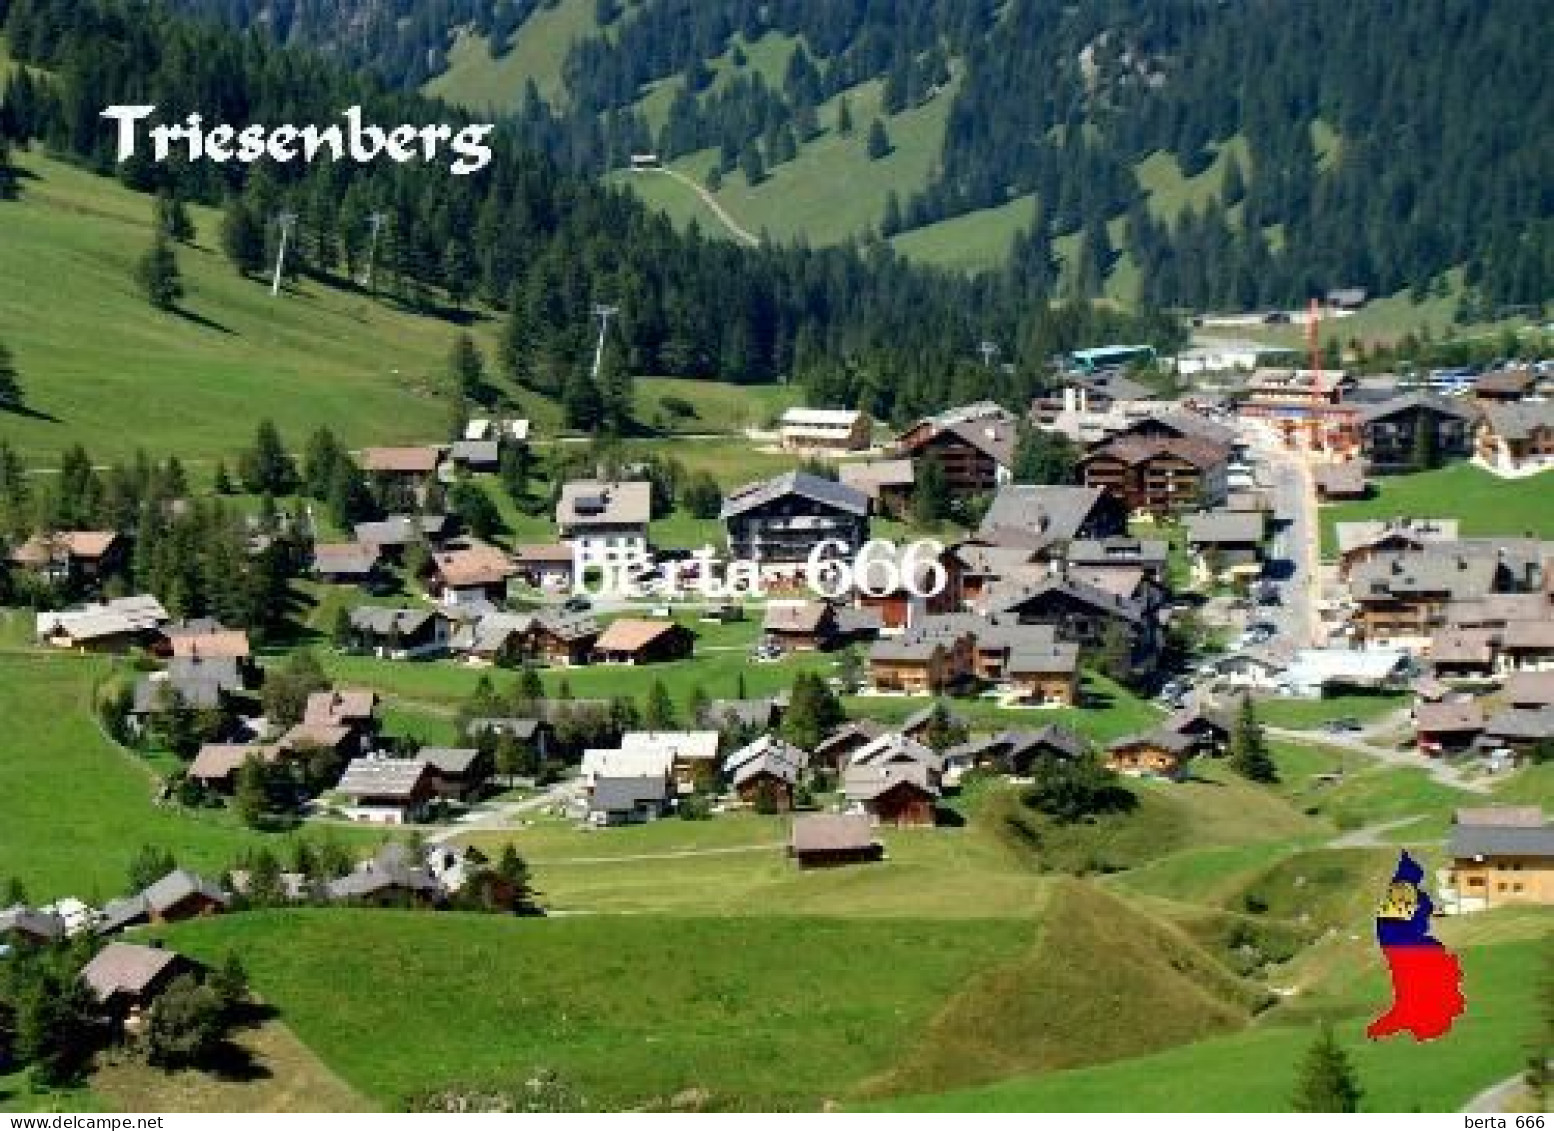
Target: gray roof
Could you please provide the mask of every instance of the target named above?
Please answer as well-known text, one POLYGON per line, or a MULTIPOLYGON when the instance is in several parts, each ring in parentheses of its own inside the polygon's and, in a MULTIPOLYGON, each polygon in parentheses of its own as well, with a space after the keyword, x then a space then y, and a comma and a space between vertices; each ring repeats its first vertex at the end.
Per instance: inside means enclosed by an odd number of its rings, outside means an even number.
POLYGON ((1486 420, 1491 429, 1504 440, 1526 440, 1536 429, 1554 429, 1554 401, 1522 401, 1510 403, 1486 403, 1481 406, 1486 420))
POLYGON ((1359 419, 1362 425, 1373 423, 1403 412, 1421 409, 1459 420, 1466 421, 1473 419, 1473 413, 1456 400, 1428 393, 1414 392, 1370 406, 1360 412, 1359 419))
POLYGON ((1451 553, 1386 553, 1359 564, 1350 573, 1350 589, 1355 600, 1361 602, 1374 598, 1404 597, 1444 593, 1453 601, 1476 600, 1495 590, 1499 570, 1497 562, 1492 558, 1451 553))
POLYGON ((909 459, 888 459, 872 461, 843 463, 838 469, 841 483, 876 497, 881 489, 887 487, 911 487, 915 481, 913 462, 909 459))
POLYGON ((1521 706, 1545 706, 1554 704, 1554 670, 1538 671, 1517 671, 1508 676, 1503 689, 1503 697, 1507 702, 1521 706))
POLYGON ((243 678, 237 657, 227 656, 215 657, 179 656, 168 661, 167 671, 169 679, 176 687, 188 683, 210 681, 230 691, 242 690, 243 678))
POLYGON ((1101 539, 1074 539, 1067 549, 1066 558, 1070 565, 1121 565, 1164 566, 1169 557, 1169 542, 1159 539, 1141 539, 1130 536, 1114 536, 1101 539))
POLYGON ((724 771, 732 776, 736 785, 756 771, 749 770, 751 766, 769 768, 778 762, 786 769, 779 774, 794 782, 808 763, 810 757, 806 751, 772 734, 764 734, 752 742, 726 756, 723 765, 724 771))
POLYGON ((1123 736, 1110 742, 1107 748, 1111 750, 1123 749, 1133 745, 1144 744, 1155 745, 1179 754, 1188 753, 1196 744, 1196 739, 1192 735, 1159 728, 1151 731, 1123 736))
POLYGON ((470 772, 480 755, 480 750, 472 748, 423 747, 417 753, 417 757, 428 762, 437 772, 445 774, 465 774, 470 772))
POLYGON ((350 762, 335 788, 339 792, 349 796, 388 797, 408 797, 428 770, 428 763, 421 759, 356 758, 350 762))
POLYGON ((917 762, 901 762, 899 763, 850 765, 843 774, 843 791, 846 798, 853 802, 870 801, 905 783, 933 797, 939 797, 939 787, 931 777, 929 767, 917 762))
POLYGON ((125 898, 111 900, 102 908, 102 916, 96 927, 97 934, 106 935, 149 918, 150 908, 144 895, 139 893, 125 898))
POLYGON ((202 710, 219 708, 222 704, 224 688, 221 682, 212 679, 185 680, 177 682, 145 676, 135 683, 132 711, 137 714, 156 714, 171 708, 175 692, 188 707, 202 710))
POLYGON ((1554 858, 1554 825, 1546 824, 1536 827, 1457 824, 1452 827, 1448 845, 1449 856, 1459 859, 1512 856, 1554 858))
POLYGON ((409 608, 397 609, 379 606, 359 606, 350 611, 349 616, 352 629, 386 637, 397 632, 402 636, 415 634, 424 628, 439 614, 427 608, 409 608))
POLYGON ((989 736, 959 744, 944 751, 947 761, 973 760, 979 756, 996 757, 1011 766, 1030 759, 1038 751, 1045 748, 1062 757, 1076 758, 1082 755, 1087 747, 1084 739, 1071 730, 1058 724, 1050 724, 1034 730, 1008 730, 989 736))
POLYGON ((113 941, 81 969, 80 978, 100 1001, 107 1001, 117 993, 141 994, 159 978, 168 967, 181 960, 181 956, 167 949, 113 941))
POLYGON ((364 575, 370 573, 377 564, 379 557, 377 546, 367 543, 347 543, 319 544, 314 546, 313 571, 320 573, 347 575, 364 575))
POLYGON ((177 868, 149 886, 141 893, 150 909, 159 914, 190 896, 198 894, 224 905, 228 902, 228 898, 217 886, 195 873, 177 868))
POLYGON ((1432 543, 1448 543, 1457 541, 1458 520, 1454 518, 1402 518, 1398 519, 1341 521, 1334 524, 1339 555, 1343 556, 1357 549, 1366 548, 1395 539, 1421 546, 1432 543))
POLYGON ((1047 673, 1069 673, 1077 671, 1079 662, 1079 646, 1075 643, 1055 641, 1048 645, 1039 647, 1021 646, 1012 647, 1007 665, 1007 671, 1012 675, 1047 673))
POLYGON ((664 777, 652 775, 626 777, 596 777, 589 811, 607 813, 632 811, 645 802, 662 803, 667 800, 668 786, 664 777))
POLYGON ((1041 596, 1054 592, 1062 593, 1077 602, 1132 622, 1142 621, 1147 613, 1144 605, 1140 602, 1099 587, 1078 577, 1049 576, 1033 584, 1011 588, 999 587, 989 598, 989 610, 995 615, 1013 610, 1041 596))
POLYGON ((1190 514, 1185 517, 1186 534, 1189 545, 1202 544, 1220 545, 1227 544, 1260 544, 1264 536, 1263 513, 1254 511, 1231 511, 1217 510, 1190 514))
POLYGON ((497 440, 460 440, 452 443, 449 450, 449 458, 455 462, 483 465, 493 465, 499 462, 500 455, 500 446, 497 440))
POLYGON ((566 528, 587 528, 591 526, 646 525, 651 517, 651 485, 646 481, 616 481, 580 480, 564 483, 557 507, 557 523, 566 528))
POLYGON ((1016 544, 1073 539, 1105 495, 1103 488, 1062 485, 1032 485, 1010 484, 999 488, 979 527, 979 535, 996 542, 1000 540, 1000 532, 1016 532, 1020 537, 1016 544))
POLYGON ((1509 739, 1515 741, 1536 741, 1554 737, 1554 705, 1534 708, 1512 708, 1501 710, 1488 719, 1484 727, 1484 733, 1491 738, 1509 739))
POLYGON ((416 541, 421 537, 434 538, 442 534, 447 528, 448 520, 447 515, 430 515, 408 516, 390 516, 382 521, 357 524, 353 529, 357 542, 379 546, 404 546, 416 541))
POLYGON ((534 617, 535 625, 543 631, 569 641, 586 639, 598 636, 601 632, 600 626, 592 614, 587 612, 571 613, 557 607, 542 609, 534 617))
POLYGON ((862 490, 807 472, 794 470, 764 481, 748 484, 733 491, 725 498, 720 517, 728 519, 786 496, 796 495, 824 506, 862 516, 869 514, 869 497, 862 490))
POLYGON ((0 937, 12 934, 22 934, 45 940, 55 940, 65 937, 65 924, 63 918, 56 914, 31 910, 24 905, 19 904, 0 911, 0 937))
POLYGON ((870 819, 865 815, 811 814, 794 817, 789 846, 794 853, 825 851, 852 851, 871 848, 876 842, 870 819))

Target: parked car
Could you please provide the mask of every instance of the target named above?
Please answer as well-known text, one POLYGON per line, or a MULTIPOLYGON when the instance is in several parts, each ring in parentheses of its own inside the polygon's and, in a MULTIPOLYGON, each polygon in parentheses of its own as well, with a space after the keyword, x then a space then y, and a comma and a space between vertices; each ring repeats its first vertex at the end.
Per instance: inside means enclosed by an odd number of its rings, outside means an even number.
POLYGON ((1350 717, 1343 717, 1327 721, 1323 728, 1326 732, 1338 734, 1360 732, 1364 727, 1357 719, 1350 717))
POLYGON ((563 611, 573 613, 585 612, 592 608, 592 604, 589 598, 580 595, 569 598, 561 605, 563 611))

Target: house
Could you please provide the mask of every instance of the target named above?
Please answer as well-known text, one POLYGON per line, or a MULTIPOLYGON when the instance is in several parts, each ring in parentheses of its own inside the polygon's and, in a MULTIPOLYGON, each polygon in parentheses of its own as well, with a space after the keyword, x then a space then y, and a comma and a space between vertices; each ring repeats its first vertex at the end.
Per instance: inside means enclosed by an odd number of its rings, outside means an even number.
POLYGON ((1511 706, 1518 709, 1531 709, 1554 707, 1554 671, 1518 671, 1508 676, 1502 690, 1502 699, 1511 706))
POLYGON ((541 762, 548 757, 556 741, 555 728, 548 720, 535 718, 495 717, 481 717, 470 719, 465 728, 465 737, 477 740, 483 733, 510 737, 520 749, 533 752, 541 762))
POLYGON ((1409 658, 1406 652, 1397 648, 1348 649, 1338 648, 1313 648, 1297 651, 1279 679, 1279 689, 1295 696, 1314 698, 1336 693, 1343 689, 1373 691, 1404 688, 1408 682, 1409 658))
POLYGON ((1554 463, 1554 401, 1542 400, 1507 403, 1487 403, 1481 406, 1482 413, 1474 433, 1474 447, 1478 458, 1491 469, 1503 472, 1521 472, 1542 470, 1554 463))
POLYGON ((497 472, 500 463, 501 445, 497 439, 460 439, 449 446, 444 472, 454 469, 468 473, 497 472))
POLYGON ((1192 735, 1161 729, 1157 729, 1146 733, 1127 736, 1115 740, 1106 747, 1105 763, 1108 768, 1123 774, 1165 778, 1175 780, 1182 778, 1198 744, 1192 735))
POLYGON ((556 517, 561 541, 570 545, 583 562, 626 562, 646 554, 648 546, 648 525, 652 517, 651 485, 645 481, 607 482, 595 480, 581 480, 564 483, 558 503, 556 517))
POLYGON ((1050 724, 1034 730, 1008 730, 983 738, 969 740, 944 751, 945 765, 962 772, 969 769, 990 769, 1016 776, 1027 776, 1038 761, 1045 759, 1068 761, 1081 757, 1087 749, 1085 741, 1077 734, 1062 725, 1050 724))
POLYGON ((810 814, 794 817, 787 853, 801 869, 842 866, 847 864, 877 861, 884 857, 883 846, 874 835, 872 821, 865 815, 829 814, 810 814))
POLYGON ((158 672, 138 679, 133 688, 129 717, 133 726, 142 732, 154 719, 159 719, 180 708, 215 714, 231 715, 234 697, 243 686, 232 661, 200 661, 201 672, 192 678, 177 676, 172 671, 158 672))
POLYGON ((380 580, 380 549, 369 543, 345 542, 315 544, 311 569, 314 576, 327 583, 354 585, 364 587, 370 586, 380 580))
POLYGON ((347 800, 343 813, 350 820, 372 823, 401 824, 422 820, 436 792, 434 771, 426 760, 418 758, 359 757, 349 763, 334 790, 347 800))
POLYGON ((774 600, 767 602, 763 624, 763 637, 785 653, 801 651, 818 651, 828 649, 837 643, 839 635, 837 609, 831 602, 823 600, 774 600))
POLYGON ((862 491, 804 471, 792 471, 774 478, 737 488, 725 498, 720 516, 726 527, 730 558, 790 571, 803 567, 815 552, 825 559, 853 559, 869 536, 869 499, 862 491))
POLYGON ((815 409, 800 407, 790 407, 783 412, 779 424, 779 436, 783 449, 791 451, 854 451, 868 449, 871 440, 872 421, 866 413, 856 410, 815 409))
POLYGON ((978 538, 989 545, 1020 548, 1035 553, 1050 547, 1062 547, 1078 539, 1100 539, 1126 533, 1127 510, 1119 500, 1097 487, 1010 484, 999 489, 984 515, 977 532, 978 538))
POLYGON ((498 547, 482 543, 474 543, 466 546, 433 552, 427 592, 444 605, 456 607, 482 603, 497 603, 505 599, 508 579, 518 571, 506 553, 498 547))
POLYGON ((1399 517, 1386 520, 1343 521, 1335 524, 1339 579, 1346 579, 1356 566, 1380 555, 1409 551, 1422 552, 1432 547, 1458 542, 1459 521, 1454 518, 1413 518, 1399 517))
POLYGON ((513 664, 522 662, 528 655, 528 646, 534 618, 531 614, 490 612, 460 624, 450 637, 449 646, 452 652, 463 655, 471 661, 493 664, 513 664))
POLYGON ((1014 415, 993 402, 980 402, 921 419, 896 438, 896 449, 900 457, 910 459, 919 469, 924 460, 933 459, 940 465, 948 492, 956 496, 972 495, 992 490, 1010 481, 1017 431, 1014 415))
POLYGON ((20 946, 46 946, 64 939, 67 933, 65 920, 60 915, 40 910, 32 910, 21 903, 0 911, 0 956, 6 954, 9 948, 20 946))
POLYGON ((610 623, 594 643, 594 658, 606 663, 638 664, 673 661, 691 657, 696 635, 686 626, 671 620, 652 620, 623 617, 610 623))
POLYGON ((1321 464, 1313 469, 1312 478, 1318 501, 1324 503, 1366 499, 1371 491, 1364 463, 1355 459, 1341 462, 1321 464))
POLYGON ((1517 758, 1523 758, 1540 749, 1547 749, 1554 745, 1554 706, 1543 706, 1532 708, 1507 708, 1496 712, 1485 721, 1481 746, 1490 749, 1510 750, 1517 758))
POLYGON ((355 540, 358 544, 376 549, 380 556, 399 560, 409 545, 422 542, 431 547, 440 546, 453 535, 455 523, 449 516, 441 514, 392 515, 382 520, 356 524, 353 531, 355 540))
POLYGON ((237 773, 251 757, 265 764, 273 764, 280 760, 282 752, 279 746, 270 744, 207 743, 201 746, 186 772, 187 776, 209 788, 223 792, 231 792, 235 786, 237 773))
POLYGON ((349 612, 350 629, 358 645, 380 658, 393 659, 410 659, 431 656, 446 650, 450 634, 449 620, 435 610, 423 608, 391 608, 375 606, 359 606, 349 612))
POLYGON ((171 623, 161 629, 161 641, 155 650, 170 657, 174 665, 185 662, 195 665, 208 661, 228 662, 244 681, 253 673, 250 642, 247 631, 223 628, 217 621, 171 623))
POLYGON ((1169 556, 1169 543, 1162 539, 1142 539, 1127 535, 1113 535, 1108 537, 1076 539, 1068 544, 1065 557, 1071 570, 1092 578, 1097 571, 1124 568, 1132 568, 1141 571, 1144 577, 1157 584, 1164 585, 1167 579, 1169 556))
POLYGON ((142 595, 117 599, 60 611, 37 613, 35 617, 35 638, 39 644, 76 651, 121 652, 133 647, 149 644, 155 640, 159 629, 170 618, 155 597, 142 595))
POLYGON ((716 730, 707 729, 692 731, 629 731, 620 736, 620 754, 629 757, 650 757, 661 761, 667 775, 673 778, 683 790, 689 790, 700 780, 706 780, 716 768, 720 738, 716 730))
POLYGON ((369 689, 334 689, 310 693, 305 701, 303 719, 304 724, 344 727, 360 738, 364 745, 369 745, 378 732, 377 710, 379 702, 376 692, 369 689))
POLYGON ((145 902, 150 923, 171 923, 220 914, 226 910, 230 899, 219 887, 198 874, 182 869, 175 869, 139 893, 145 902))
POLYGON ((417 859, 405 845, 395 842, 382 845, 374 856, 360 864, 348 874, 329 880, 324 889, 324 896, 332 903, 381 907, 408 907, 427 906, 441 901, 444 889, 425 862, 417 859))
POLYGON ((1436 629, 1429 642, 1428 659, 1432 673, 1439 679, 1488 679, 1495 673, 1497 649, 1495 631, 1489 628, 1444 626, 1436 629))
MULTIPOLYGON (((945 767, 945 759, 932 748, 903 731, 888 731, 853 752, 847 768, 872 767, 918 766, 923 770, 927 783, 937 789, 941 784, 945 767)), ((919 722, 919 726, 933 715, 930 707, 919 722)))
POLYGON ((1416 741, 1420 753, 1435 755, 1461 752, 1469 749, 1483 732, 1486 721, 1482 707, 1477 700, 1465 699, 1418 704, 1413 711, 1416 741))
POLYGON ((1233 725, 1227 716, 1210 708, 1197 706, 1172 714, 1161 725, 1161 729, 1188 737, 1195 741, 1194 753, 1200 754, 1217 755, 1224 753, 1229 747, 1233 729, 1233 725))
POLYGON ((867 557, 855 580, 853 594, 857 608, 872 613, 877 619, 880 632, 911 628, 925 617, 951 613, 959 607, 960 580, 958 576, 960 558, 952 549, 941 549, 935 557, 921 551, 928 548, 917 542, 877 544, 867 557))
POLYGON ((190 959, 158 945, 147 946, 116 941, 108 944, 81 968, 79 977, 112 1022, 131 1031, 138 1029, 145 1012, 159 995, 179 976, 193 972, 197 967, 190 959))
POLYGON ((1472 453, 1474 415, 1458 401, 1429 393, 1415 392, 1362 408, 1358 416, 1362 452, 1374 471, 1404 471, 1416 467, 1422 445, 1433 444, 1436 456, 1443 459, 1472 453), (1433 439, 1419 437, 1424 428, 1433 432, 1433 439))
POLYGON ((571 613, 559 608, 548 608, 534 614, 528 634, 527 653, 532 658, 553 666, 574 666, 588 663, 602 631, 596 620, 589 613, 571 613))
POLYGON ((1228 581, 1247 583, 1261 574, 1263 566, 1264 520, 1261 512, 1217 510, 1187 515, 1184 521, 1187 547, 1192 557, 1192 572, 1195 580, 1201 583, 1228 581))
POLYGON ((1477 601, 1502 587, 1501 564, 1495 558, 1460 552, 1380 554, 1352 569, 1349 576, 1350 597, 1355 607, 1350 626, 1357 641, 1367 647, 1377 644, 1424 648, 1437 628, 1445 624, 1448 604, 1477 601))
POLYGON ((35 575, 53 584, 68 587, 95 586, 124 567, 126 555, 126 542, 114 531, 73 530, 34 535, 15 548, 9 556, 9 562, 17 570, 35 575))
POLYGON ((1506 621, 1499 635, 1499 662, 1502 669, 1514 672, 1546 670, 1554 666, 1554 618, 1546 616, 1534 619, 1514 619, 1506 621))
POLYGON ((1368 295, 1366 288, 1358 287, 1329 289, 1326 296, 1326 304, 1330 310, 1337 311, 1352 312, 1359 309, 1365 305, 1368 295))
POLYGON ((975 679, 977 637, 966 629, 960 618, 930 618, 902 636, 879 639, 872 644, 868 656, 868 679, 874 690, 922 694, 937 693, 975 679))
POLYGON ((1492 807, 1458 810, 1448 842, 1447 890, 1442 893, 1446 909, 1462 913, 1515 904, 1554 905, 1554 826, 1546 820, 1540 808, 1534 807, 1492 807))
POLYGON ((595 778, 588 802, 588 820, 595 825, 608 826, 648 822, 662 816, 667 811, 669 803, 668 786, 664 777, 652 774, 636 776, 602 776, 595 778))
POLYGON ((1152 670, 1158 662, 1162 643, 1158 621, 1152 607, 1143 600, 1118 595, 1064 572, 1059 568, 1034 584, 992 590, 985 602, 987 614, 999 620, 1055 626, 1056 639, 1080 645, 1082 649, 1099 650, 1115 641, 1126 647, 1128 664, 1136 673, 1152 670))
POLYGON ((869 498, 873 515, 901 519, 907 515, 915 483, 915 472, 911 459, 887 459, 871 461, 843 463, 839 469, 839 481, 844 485, 862 492, 869 498))
POLYGON ((1507 403, 1525 400, 1537 391, 1537 376, 1531 368, 1493 370, 1482 374, 1475 379, 1472 392, 1475 401, 1480 404, 1491 403, 1507 403))
POLYGON ((439 798, 461 801, 471 801, 477 799, 487 784, 493 771, 492 758, 477 747, 422 747, 416 752, 416 757, 429 763, 432 771, 432 790, 439 798))
POLYGON ((358 467, 369 477, 381 483, 403 484, 419 492, 425 489, 435 478, 445 450, 436 444, 423 446, 375 447, 362 449, 357 458, 358 467))
POLYGON ((874 720, 865 718, 842 722, 817 744, 811 755, 811 765, 837 769, 846 765, 856 751, 866 746, 887 732, 885 725, 874 720))
POLYGON ((1075 706, 1079 698, 1079 668, 1080 648, 1077 643, 1057 640, 1051 626, 1028 626, 1028 629, 1047 629, 1046 634, 1033 634, 1030 638, 1011 644, 1005 665, 1003 682, 1018 703, 1038 706, 1075 706))
POLYGON ((571 589, 574 583, 574 550, 570 545, 559 543, 517 545, 512 553, 512 561, 518 578, 531 587, 554 592, 564 592, 571 589))
POLYGON ((1203 438, 1127 436, 1105 442, 1080 459, 1080 470, 1085 486, 1103 488, 1117 497, 1128 510, 1167 513, 1224 503, 1228 488, 1229 446, 1203 438))
POLYGON ((931 826, 935 823, 939 787, 931 778, 928 766, 915 762, 851 765, 844 771, 842 787, 845 799, 849 805, 859 809, 876 823, 899 826, 931 826))
POLYGON ((771 735, 763 735, 755 741, 729 755, 724 764, 724 771, 738 797, 745 803, 757 804, 764 795, 779 811, 792 810, 794 789, 808 764, 808 754, 801 749, 771 735))

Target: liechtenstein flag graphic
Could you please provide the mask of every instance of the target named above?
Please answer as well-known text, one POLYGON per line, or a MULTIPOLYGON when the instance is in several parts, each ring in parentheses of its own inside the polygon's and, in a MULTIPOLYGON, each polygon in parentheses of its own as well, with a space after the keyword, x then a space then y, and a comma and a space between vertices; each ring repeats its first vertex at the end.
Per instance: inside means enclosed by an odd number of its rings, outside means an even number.
POLYGON ((1459 960, 1429 933, 1433 904, 1423 887, 1424 871, 1406 851, 1400 854, 1399 862, 1376 917, 1376 936, 1391 975, 1393 998, 1390 1008, 1367 1028, 1368 1037, 1381 1038, 1408 1031, 1418 1041, 1432 1040, 1445 1034, 1466 1006, 1460 987, 1462 976, 1459 960))

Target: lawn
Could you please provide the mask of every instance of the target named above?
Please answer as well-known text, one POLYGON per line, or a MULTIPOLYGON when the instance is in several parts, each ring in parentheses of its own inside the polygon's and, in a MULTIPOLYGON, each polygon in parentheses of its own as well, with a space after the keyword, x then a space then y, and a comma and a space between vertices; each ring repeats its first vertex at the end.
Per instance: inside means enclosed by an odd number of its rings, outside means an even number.
POLYGON ((1007 260, 1014 236, 1031 225, 1036 213, 1036 196, 1026 195, 994 208, 982 209, 903 232, 893 237, 890 242, 898 251, 909 258, 947 268, 953 268, 972 272, 995 267, 1007 260))
POLYGON ((1336 552, 1335 522, 1383 519, 1399 516, 1456 518, 1459 522, 1460 534, 1465 537, 1522 536, 1554 538, 1554 508, 1549 505, 1548 483, 1541 477, 1505 481, 1468 463, 1457 463, 1437 470, 1394 476, 1377 477, 1375 497, 1362 501, 1330 504, 1321 508, 1323 555, 1332 558, 1336 552))
MULTIPOLYGON (((1344 991, 1333 1020, 1338 1037, 1355 1062, 1364 1091, 1362 1108, 1367 1111, 1454 1111, 1479 1090, 1515 1073, 1522 1065, 1524 1044, 1536 1025, 1537 996, 1528 992, 1528 981, 1536 972, 1542 944, 1526 940, 1495 945, 1471 945, 1461 949, 1468 1009, 1448 1036, 1422 1045, 1401 1037, 1379 1042, 1366 1040, 1362 1030, 1389 994, 1379 961, 1372 958, 1361 968, 1339 971, 1344 991)), ((887 1106, 901 1111, 1115 1111, 1122 1096, 1130 1111, 1289 1111, 1297 1064, 1315 1034, 1314 1025, 1268 1025, 1113 1064, 1010 1080, 987 1087, 904 1099, 887 1106)))
POLYGON ((1240 164, 1244 175, 1250 177, 1252 171, 1245 138, 1239 134, 1214 146, 1215 156, 1209 166, 1195 176, 1186 177, 1176 155, 1163 151, 1156 151, 1137 164, 1134 171, 1140 185, 1148 195, 1149 208, 1158 220, 1174 223, 1179 213, 1188 206, 1200 210, 1211 201, 1219 198, 1230 156, 1234 155, 1240 164))
POLYGON ((1029 921, 952 922, 816 918, 706 919, 586 916, 540 920, 406 912, 314 910, 249 914, 188 923, 166 931, 171 945, 209 961, 237 948, 257 988, 305 1043, 354 1087, 386 1106, 421 1088, 467 1080, 513 1088, 537 1069, 551 1069, 599 1108, 661 1103, 690 1088, 706 1089, 709 1106, 763 1109, 814 1108, 888 1066, 939 1006, 977 972, 1027 949, 1033 932, 1029 921), (385 971, 392 971, 393 993, 383 993, 385 971))
POLYGON ((802 402, 803 392, 797 385, 742 385, 667 377, 639 377, 635 383, 635 415, 644 423, 664 431, 680 433, 741 432, 748 427, 769 428, 785 409, 802 402), (665 407, 664 402, 671 397, 685 400, 695 409, 694 416, 678 416, 665 407))
MULTIPOLYGON (((158 783, 152 771, 135 756, 111 744, 99 730, 91 708, 94 685, 109 672, 108 661, 69 655, 0 655, 0 718, 8 722, 0 741, 0 877, 21 879, 37 901, 72 895, 93 902, 121 894, 130 857, 145 843, 172 849, 182 864, 215 872, 229 866, 244 847, 268 841, 284 853, 287 839, 245 831, 220 810, 191 814, 152 803, 158 783)), ((355 830, 337 830, 351 838, 355 830)))
POLYGON ((1316 699, 1288 698, 1273 698, 1257 701, 1257 717, 1265 725, 1289 729, 1317 729, 1327 722, 1343 718, 1352 718, 1364 724, 1372 723, 1409 705, 1409 697, 1402 694, 1348 694, 1316 699))
MULTIPOLYGON (((79 441, 98 459, 122 458, 142 447, 157 456, 176 452, 189 465, 235 454, 251 441, 256 421, 271 416, 287 441, 299 449, 310 430, 324 423, 351 445, 437 439, 446 427, 447 408, 433 392, 459 328, 443 320, 413 315, 361 295, 298 279, 277 299, 261 281, 240 279, 217 248, 218 212, 196 206, 190 210, 198 230, 198 246, 177 251, 187 291, 186 314, 154 312, 135 290, 132 265, 150 242, 151 198, 127 191, 116 182, 34 154, 19 158, 28 174, 21 198, 0 212, 0 327, 13 352, 32 414, 0 414, 0 434, 30 462, 54 466, 62 449, 79 441), (70 302, 50 301, 65 292, 70 302)), ((489 349, 495 342, 495 325, 481 322, 473 330, 489 349)), ((554 420, 553 405, 531 407, 549 423, 554 420)))

